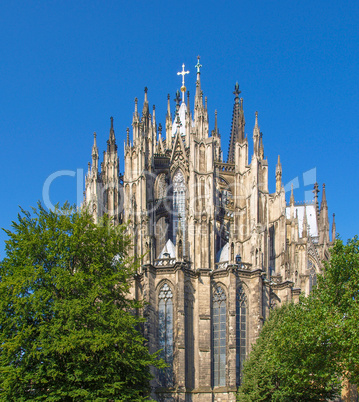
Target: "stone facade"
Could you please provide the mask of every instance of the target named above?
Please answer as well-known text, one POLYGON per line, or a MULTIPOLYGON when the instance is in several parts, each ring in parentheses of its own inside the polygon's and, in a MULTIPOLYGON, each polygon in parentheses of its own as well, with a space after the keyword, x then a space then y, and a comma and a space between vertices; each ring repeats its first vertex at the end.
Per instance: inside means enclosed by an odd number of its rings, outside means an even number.
MULTIPOLYGON (((166 370, 154 373, 153 396, 158 401, 234 401, 243 362, 257 338, 270 309, 285 302, 297 300, 301 292, 309 293, 322 267, 322 261, 328 258, 329 236, 328 209, 323 185, 321 205, 318 200, 318 184, 314 185, 314 203, 299 205, 294 203, 293 190, 287 207, 282 180, 282 169, 279 157, 276 169, 276 191, 270 194, 268 188, 268 163, 264 156, 264 146, 256 112, 253 134, 253 154, 249 163, 243 104, 238 85, 235 86, 232 125, 227 163, 223 161, 216 113, 214 128, 210 131, 208 122, 207 99, 203 102, 200 67, 198 59, 194 112, 190 107, 189 92, 185 103, 184 94, 187 89, 183 85, 176 95, 176 108, 172 117, 169 96, 164 134, 161 124, 156 125, 155 106, 150 114, 146 87, 142 113, 140 117, 137 98, 132 123, 132 141, 128 128, 124 154, 125 172, 121 175, 112 118, 109 138, 100 171, 98 164, 99 155, 95 137, 86 181, 85 202, 91 210, 96 221, 105 213, 112 215, 115 225, 125 221, 135 244, 130 252, 140 261, 140 267, 133 283, 133 296, 147 301, 144 312, 147 322, 144 329, 151 353, 162 348, 162 357, 170 364, 166 370)), ((332 238, 335 238, 335 225, 333 221, 332 238)))

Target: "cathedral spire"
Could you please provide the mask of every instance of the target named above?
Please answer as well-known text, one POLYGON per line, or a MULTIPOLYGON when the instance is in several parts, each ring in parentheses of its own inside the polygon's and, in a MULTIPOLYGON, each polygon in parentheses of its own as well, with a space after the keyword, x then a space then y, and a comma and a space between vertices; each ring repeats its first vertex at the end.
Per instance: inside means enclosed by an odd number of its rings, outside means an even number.
POLYGON ((319 188, 317 181, 314 185, 313 194, 314 192, 314 200, 316 212, 317 222, 319 222, 319 209, 318 194, 320 190, 319 189, 319 188))
POLYGON ((114 129, 113 124, 113 118, 111 115, 110 119, 111 123, 110 130, 109 139, 107 143, 108 146, 107 149, 109 151, 117 150, 117 147, 116 142, 114 129))
POLYGON ((217 115, 217 110, 215 110, 215 127, 214 129, 215 135, 218 135, 218 130, 217 115))
POLYGON ((239 99, 239 94, 241 93, 238 82, 237 82, 233 93, 235 96, 233 109, 232 120, 232 125, 231 130, 229 147, 228 154, 228 163, 234 163, 235 155, 235 145, 237 142, 242 143, 244 140, 244 129, 245 123, 243 109, 243 98, 239 99))
POLYGON ((256 110, 255 115, 255 125, 253 131, 253 140, 254 154, 258 156, 260 155, 260 129, 258 123, 258 113, 256 110))
POLYGON ((126 132, 126 145, 129 146, 130 146, 130 142, 129 127, 127 127, 126 132))
POLYGON ((278 194, 281 190, 282 182, 282 168, 280 160, 280 155, 278 155, 278 161, 276 167, 276 192, 278 192, 278 194))
POLYGON ((335 217, 335 213, 333 213, 332 231, 332 242, 334 242, 336 238, 336 228, 335 217))
POLYGON ((96 132, 94 132, 94 143, 92 149, 92 164, 93 170, 98 171, 98 162, 99 156, 97 144, 96 137, 96 132))
POLYGON ((166 147, 167 149, 171 149, 172 143, 172 120, 170 106, 170 94, 168 94, 167 97, 167 105, 166 124, 166 147))
POLYGON ((329 243, 329 227, 328 208, 327 204, 326 195, 325 185, 323 182, 322 198, 320 211, 319 222, 319 242, 320 244, 329 243))
POLYGON ((304 205, 304 214, 303 219, 302 234, 302 238, 306 238, 308 235, 308 227, 307 216, 306 205, 304 205))
POLYGON ((295 203, 293 189, 293 183, 291 184, 291 188, 290 205, 290 218, 293 219, 294 219, 294 207, 295 203))
POLYGON ((199 105, 203 106, 202 101, 202 94, 200 76, 200 69, 202 66, 200 63, 200 56, 197 56, 197 63, 195 66, 195 67, 197 70, 196 88, 195 101, 195 108, 199 106, 199 105))
POLYGON ((147 95, 148 89, 146 86, 144 89, 144 101, 142 113, 142 116, 144 116, 148 117, 149 113, 149 108, 148 99, 147 95))

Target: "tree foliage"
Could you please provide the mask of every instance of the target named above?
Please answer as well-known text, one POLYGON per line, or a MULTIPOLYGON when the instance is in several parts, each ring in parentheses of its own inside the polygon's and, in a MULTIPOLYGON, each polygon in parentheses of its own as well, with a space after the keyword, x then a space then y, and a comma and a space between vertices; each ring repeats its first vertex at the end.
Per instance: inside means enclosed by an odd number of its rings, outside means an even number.
POLYGON ((325 272, 323 276, 319 278, 318 290, 316 294, 321 303, 328 310, 327 322, 332 322, 331 340, 336 346, 338 350, 338 364, 339 368, 351 383, 359 385, 359 274, 359 238, 356 236, 345 244, 341 240, 337 240, 331 250, 331 256, 329 262, 325 264, 325 272))
POLYGON ((12 225, 12 231, 7 231, 6 256, 0 264, 0 390, 1 400, 95 401, 111 401, 146 400, 149 392, 150 365, 163 366, 156 355, 150 355, 138 327, 142 321, 135 312, 142 305, 129 297, 130 279, 134 273, 134 266, 126 254, 131 242, 124 234, 124 227, 113 227, 109 219, 105 216, 101 225, 95 225, 87 211, 78 212, 67 205, 49 213, 39 204, 32 214, 23 211, 12 225))
POLYGON ((328 400, 337 394, 339 387, 339 380, 335 368, 335 361, 336 351, 330 343, 330 328, 318 323, 324 321, 323 312, 315 302, 303 299, 300 304, 289 303, 273 311, 265 324, 258 340, 244 366, 243 381, 238 393, 238 401, 279 401, 283 402, 310 401, 321 401, 328 400))
POLYGON ((244 366, 243 381, 238 393, 238 401, 318 401, 331 400, 340 390, 340 384, 345 376, 352 384, 359 384, 359 241, 356 236, 345 245, 340 239, 335 242, 330 252, 330 260, 324 264, 324 274, 318 278, 318 287, 307 297, 302 296, 298 304, 287 304, 273 311, 265 324, 258 340, 244 366))

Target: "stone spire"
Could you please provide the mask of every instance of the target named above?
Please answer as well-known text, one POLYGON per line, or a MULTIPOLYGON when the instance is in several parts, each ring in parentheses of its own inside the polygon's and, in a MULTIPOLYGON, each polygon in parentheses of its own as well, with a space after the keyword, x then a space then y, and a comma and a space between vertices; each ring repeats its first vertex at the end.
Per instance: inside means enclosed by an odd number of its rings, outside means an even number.
POLYGON ((280 160, 280 155, 278 155, 278 161, 276 167, 276 191, 278 194, 281 190, 282 184, 282 168, 280 160))
POLYGON ((117 148, 115 136, 113 124, 113 119, 112 115, 110 119, 111 123, 110 130, 109 139, 107 142, 107 152, 117 152, 117 148))
POLYGON ((200 106, 204 106, 202 104, 202 94, 200 76, 200 69, 202 66, 200 63, 200 56, 198 56, 197 59, 197 63, 195 67, 197 70, 196 88, 195 99, 195 109, 200 106))
POLYGON ((96 138, 97 136, 95 131, 94 133, 94 143, 92 149, 92 167, 93 171, 98 172, 98 164, 99 156, 97 144, 96 138))
POLYGON ((314 185, 313 194, 314 192, 314 200, 316 212, 317 221, 319 224, 319 209, 318 194, 320 190, 319 189, 319 188, 317 181, 314 185))
POLYGON ((171 149, 172 145, 172 119, 170 107, 170 94, 168 94, 167 99, 167 105, 166 124, 166 147, 167 149, 171 149))
POLYGON ((217 115, 218 113, 216 109, 215 111, 215 126, 214 131, 215 135, 219 136, 217 135, 219 134, 218 132, 218 128, 217 115))
POLYGON ((332 242, 334 242, 336 238, 336 228, 335 217, 335 213, 333 213, 332 231, 332 242))
POLYGON ((319 240, 320 244, 327 243, 329 243, 329 226, 328 209, 326 197, 325 183, 323 183, 322 195, 322 199, 321 203, 319 221, 319 240))
POLYGON ((149 108, 148 99, 147 95, 148 89, 146 86, 144 89, 144 102, 142 112, 142 116, 144 117, 148 117, 149 113, 149 108))
POLYGON ((135 103, 135 109, 133 115, 132 123, 133 133, 133 141, 135 142, 136 140, 139 136, 139 123, 138 104, 138 98, 136 97, 134 101, 135 103))
POLYGON ((291 188, 290 205, 290 218, 293 219, 294 219, 294 207, 295 203, 293 189, 293 183, 291 184, 291 188))
POLYGON ((304 212, 303 221, 302 234, 302 238, 306 238, 308 235, 308 227, 307 216, 306 205, 304 205, 304 212))
POLYGON ((256 110, 255 115, 255 125, 253 131, 253 143, 254 155, 258 156, 259 158, 260 137, 260 129, 258 123, 258 113, 256 110))
POLYGON ((239 99, 239 95, 240 93, 238 81, 235 86, 235 89, 233 93, 235 96, 233 109, 232 120, 232 125, 231 130, 229 147, 228 156, 228 163, 234 163, 235 153, 235 145, 237 142, 242 143, 244 140, 244 129, 245 123, 243 109, 243 98, 239 99))

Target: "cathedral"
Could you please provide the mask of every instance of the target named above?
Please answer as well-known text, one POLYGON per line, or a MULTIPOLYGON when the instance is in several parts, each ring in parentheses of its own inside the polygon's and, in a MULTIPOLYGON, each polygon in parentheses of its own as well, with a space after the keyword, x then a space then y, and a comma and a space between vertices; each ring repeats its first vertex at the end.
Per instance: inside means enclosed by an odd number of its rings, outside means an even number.
POLYGON ((138 272, 133 281, 132 295, 146 302, 143 313, 147 320, 143 329, 151 352, 159 351, 169 367, 153 372, 152 397, 158 401, 235 401, 236 391, 240 383, 243 364, 258 336, 271 309, 292 300, 297 301, 301 293, 309 293, 323 267, 322 261, 329 258, 328 250, 335 237, 334 217, 330 236, 328 210, 324 183, 320 204, 318 199, 319 187, 315 183, 313 201, 299 204, 295 202, 292 189, 288 205, 282 181, 282 168, 279 156, 275 172, 276 186, 272 194, 268 188, 268 162, 264 155, 263 137, 255 113, 253 133, 253 155, 249 155, 249 140, 245 133, 244 103, 237 83, 234 88, 233 114, 227 161, 223 160, 221 138, 215 113, 214 126, 210 131, 206 96, 203 100, 200 57, 197 61, 194 106, 186 89, 184 64, 178 74, 182 76, 182 90, 176 92, 176 108, 171 111, 169 94, 164 126, 157 124, 155 107, 150 111, 146 87, 141 113, 136 97, 132 122, 132 136, 128 128, 124 151, 124 172, 120 173, 118 152, 112 118, 107 148, 100 166, 95 132, 92 157, 86 178, 85 201, 96 222, 105 212, 111 216, 115 224, 125 223, 134 243, 130 252, 139 263, 138 272))

